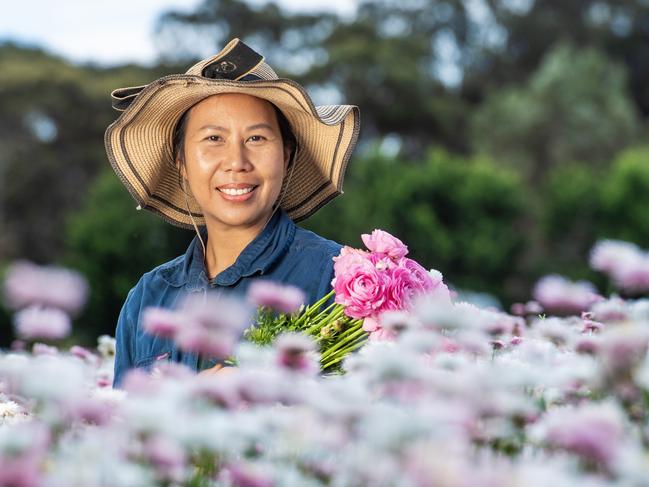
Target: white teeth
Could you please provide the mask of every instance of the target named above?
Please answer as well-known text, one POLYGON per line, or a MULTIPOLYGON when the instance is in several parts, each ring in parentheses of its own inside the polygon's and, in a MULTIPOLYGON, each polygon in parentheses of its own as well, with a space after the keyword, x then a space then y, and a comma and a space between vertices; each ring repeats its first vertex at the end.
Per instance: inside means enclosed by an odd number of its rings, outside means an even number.
POLYGON ((221 191, 229 195, 241 195, 246 194, 250 192, 255 188, 253 187, 248 187, 250 188, 242 189, 234 189, 224 188, 219 191, 221 191))

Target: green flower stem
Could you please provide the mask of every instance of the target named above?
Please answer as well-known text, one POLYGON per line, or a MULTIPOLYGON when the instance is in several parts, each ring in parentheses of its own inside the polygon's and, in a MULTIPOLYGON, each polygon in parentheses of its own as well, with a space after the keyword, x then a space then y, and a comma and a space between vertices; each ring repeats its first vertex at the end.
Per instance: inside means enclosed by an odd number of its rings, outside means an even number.
POLYGON ((321 362, 325 360, 331 356, 334 352, 342 348, 346 345, 353 341, 364 333, 367 333, 362 329, 360 321, 355 326, 351 327, 345 334, 341 335, 338 342, 330 348, 324 352, 321 356, 321 362), (348 333, 352 331, 354 333, 348 333))
POLYGON ((323 315, 330 309, 334 307, 337 303, 333 303, 326 308, 325 310, 319 311, 319 308, 334 294, 333 290, 330 292, 315 303, 307 308, 306 310, 294 323, 295 328, 299 329, 304 322, 311 318, 317 319, 319 316, 323 315))
POLYGON ((312 334, 324 326, 328 324, 332 323, 336 320, 342 317, 344 313, 344 309, 341 305, 341 308, 334 311, 329 315, 324 317, 305 329, 306 334, 312 334))
POLYGON ((321 363, 321 370, 326 371, 330 369, 340 363, 348 357, 354 350, 362 347, 365 343, 364 341, 360 343, 355 347, 349 350, 348 353, 335 356, 326 363, 321 363))
POLYGON ((340 345, 344 345, 348 337, 353 334, 358 330, 358 323, 351 322, 349 327, 339 335, 334 337, 337 342, 328 349, 322 351, 322 356, 325 357, 330 353, 336 349, 340 345))
POLYGON ((338 313, 344 309, 339 303, 333 303, 316 315, 311 317, 309 321, 316 323, 321 321, 324 319, 329 320, 332 314, 338 313), (336 309, 338 307, 341 309, 336 309))
POLYGON ((362 347, 368 339, 363 339, 358 341, 357 341, 350 346, 344 349, 339 351, 334 357, 329 357, 329 360, 325 362, 321 362, 321 369, 324 370, 338 363, 348 356, 352 352, 362 347))

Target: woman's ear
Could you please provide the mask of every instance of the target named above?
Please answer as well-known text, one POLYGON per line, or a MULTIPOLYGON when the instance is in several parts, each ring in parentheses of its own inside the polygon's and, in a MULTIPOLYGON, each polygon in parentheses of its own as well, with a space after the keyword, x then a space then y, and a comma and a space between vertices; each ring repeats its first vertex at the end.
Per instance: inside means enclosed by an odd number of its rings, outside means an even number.
POLYGON ((293 152, 293 149, 288 145, 284 145, 283 153, 284 157, 284 169, 285 173, 287 172, 289 164, 291 160, 291 156, 293 152))
POLYGON ((187 178, 185 164, 182 163, 179 158, 176 158, 175 163, 177 169, 181 177, 182 178, 186 180, 187 178))

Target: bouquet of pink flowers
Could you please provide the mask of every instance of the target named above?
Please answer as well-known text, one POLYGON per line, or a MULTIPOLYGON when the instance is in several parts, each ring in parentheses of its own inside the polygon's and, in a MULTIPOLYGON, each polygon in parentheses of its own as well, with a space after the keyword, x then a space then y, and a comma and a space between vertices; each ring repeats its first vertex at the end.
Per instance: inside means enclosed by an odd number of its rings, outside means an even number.
POLYGON ((262 306, 256 324, 245 332, 250 341, 260 344, 268 344, 280 333, 286 331, 301 331, 313 337, 320 346, 320 360, 322 370, 330 370, 338 366, 347 355, 362 346, 367 339, 388 340, 395 338, 394 331, 384 326, 382 316, 385 312, 410 310, 415 297, 425 294, 435 294, 449 299, 449 290, 443 282, 441 274, 435 270, 428 271, 415 261, 407 257, 408 247, 397 238, 382 230, 375 230, 370 234, 363 234, 362 239, 368 250, 360 250, 345 246, 334 260, 335 277, 332 281, 333 290, 317 302, 306 308, 301 307, 293 314, 272 315, 268 306, 262 306), (320 308, 334 295, 334 303, 324 309, 320 308))

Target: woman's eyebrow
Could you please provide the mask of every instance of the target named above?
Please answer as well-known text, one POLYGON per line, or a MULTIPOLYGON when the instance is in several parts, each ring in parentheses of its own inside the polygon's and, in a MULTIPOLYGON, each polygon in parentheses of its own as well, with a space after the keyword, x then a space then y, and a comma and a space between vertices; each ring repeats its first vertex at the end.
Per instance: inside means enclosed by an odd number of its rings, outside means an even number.
MULTIPOLYGON (((217 130, 225 132, 229 132, 229 129, 221 126, 211 124, 207 124, 202 126, 197 130, 201 131, 203 130, 210 129, 217 130)), ((266 129, 272 131, 273 127, 266 123, 259 123, 247 127, 246 130, 251 131, 249 130, 266 129)))
POLYGON ((197 130, 200 131, 207 129, 212 129, 227 132, 229 132, 230 131, 226 128, 221 126, 210 124, 206 124, 208 125, 204 125, 197 130))
POLYGON ((248 131, 253 130, 262 129, 266 129, 272 131, 273 131, 273 127, 270 125, 266 123, 257 123, 259 124, 255 124, 248 127, 247 128, 248 131))

